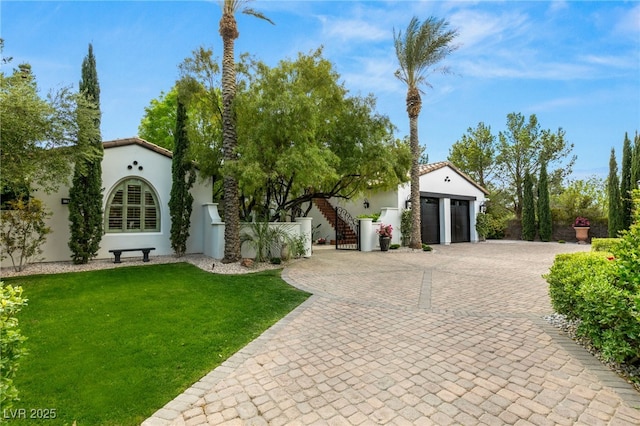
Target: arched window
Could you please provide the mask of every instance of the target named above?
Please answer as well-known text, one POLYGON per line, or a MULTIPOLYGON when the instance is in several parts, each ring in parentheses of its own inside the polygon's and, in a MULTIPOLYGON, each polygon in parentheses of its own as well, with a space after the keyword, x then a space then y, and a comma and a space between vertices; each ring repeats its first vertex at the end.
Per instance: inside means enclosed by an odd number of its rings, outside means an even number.
POLYGON ((111 233, 124 232, 156 232, 160 231, 160 210, 157 196, 151 186, 142 180, 134 178, 124 180, 117 184, 109 195, 106 209, 108 213, 107 216, 106 231, 111 233))

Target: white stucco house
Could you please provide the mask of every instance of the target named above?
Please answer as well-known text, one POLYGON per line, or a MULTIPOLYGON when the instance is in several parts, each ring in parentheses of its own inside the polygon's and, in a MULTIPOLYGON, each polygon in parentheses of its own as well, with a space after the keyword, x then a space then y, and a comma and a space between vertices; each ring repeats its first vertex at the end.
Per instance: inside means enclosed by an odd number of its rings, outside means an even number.
MULTIPOLYGON (((172 152, 139 138, 135 137, 104 142, 104 156, 102 165, 104 232, 97 258, 112 258, 111 249, 154 247, 153 255, 168 255, 173 253, 169 240, 171 223, 168 204, 172 182, 171 164, 172 160, 172 152)), ((56 193, 48 194, 37 190, 33 195, 43 202, 52 215, 48 222, 53 232, 47 236, 41 257, 45 261, 70 261, 71 253, 68 244, 70 238, 68 213, 69 187, 61 187, 56 193)), ((211 184, 198 178, 191 191, 194 198, 190 235, 187 245, 187 253, 203 253, 203 228, 205 211, 202 205, 211 201, 211 184)), ((122 253, 122 257, 133 256, 142 257, 142 252, 122 253)), ((12 265, 9 258, 2 261, 3 267, 12 265)))
MULTIPOLYGON (((449 162, 444 161, 420 166, 420 183, 422 242, 428 244, 448 244, 460 242, 475 242, 479 240, 475 227, 476 217, 487 200, 488 191, 476 183, 472 179, 449 162)), ((341 207, 353 217, 381 212, 379 223, 390 224, 394 227, 392 243, 401 243, 400 222, 402 211, 410 207, 410 183, 404 183, 393 190, 378 192, 371 191, 361 198, 346 200, 334 198, 328 201, 335 207, 341 207)), ((314 223, 321 223, 314 235, 321 238, 335 239, 335 232, 330 218, 326 217, 326 208, 324 216, 319 205, 313 205, 310 215, 314 217, 314 223)), ((378 227, 374 222, 373 227, 378 227)))
MULTIPOLYGON (((170 241, 171 219, 169 209, 170 192, 172 184, 172 155, 171 151, 137 137, 103 142, 104 154, 102 165, 103 205, 103 235, 96 259, 118 259, 110 250, 154 248, 150 256, 174 254, 170 241)), ((192 207, 190 233, 186 254, 201 253, 220 260, 224 254, 224 224, 217 210, 217 204, 212 203, 212 190, 210 178, 205 180, 198 177, 190 192, 194 199, 192 207)), ((34 260, 47 262, 60 261, 70 261, 72 254, 68 246, 70 231, 68 204, 70 200, 69 187, 61 186, 57 192, 49 194, 37 190, 31 195, 41 200, 52 214, 46 223, 52 230, 42 247, 43 253, 34 260)), ((273 226, 283 226, 290 236, 306 235, 308 242, 306 246, 306 257, 311 255, 311 218, 297 218, 296 222, 278 224, 273 226)), ((134 257, 143 258, 143 252, 139 250, 131 252, 121 252, 121 258, 134 257)), ((242 257, 253 257, 254 253, 249 246, 242 245, 242 257)), ((12 267, 11 258, 2 259, 1 267, 12 267)), ((243 227, 240 232, 246 232, 248 227, 243 227)))

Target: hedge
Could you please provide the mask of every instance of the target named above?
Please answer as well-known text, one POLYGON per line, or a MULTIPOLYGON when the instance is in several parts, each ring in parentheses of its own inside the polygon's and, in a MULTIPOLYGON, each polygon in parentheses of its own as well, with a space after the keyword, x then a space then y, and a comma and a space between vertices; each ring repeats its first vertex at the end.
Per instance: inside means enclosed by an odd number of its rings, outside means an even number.
POLYGON ((564 314, 568 319, 579 320, 576 334, 588 338, 595 347, 599 349, 606 360, 634 363, 640 360, 640 190, 634 190, 633 197, 635 206, 634 221, 629 230, 623 231, 619 239, 601 239, 592 241, 592 252, 585 253, 563 254, 557 256, 549 273, 545 277, 549 284, 549 292, 552 304, 558 313, 564 314))
POLYGON ((627 361, 640 357, 640 323, 637 309, 640 305, 640 298, 636 291, 620 285, 616 260, 610 252, 588 252, 584 253, 561 254, 557 256, 549 274, 545 276, 549 284, 549 292, 553 308, 571 320, 580 320, 576 331, 579 336, 587 337, 596 348, 600 349, 604 358, 608 360, 627 361))
POLYGON ((613 252, 614 247, 622 240, 619 238, 592 238, 591 243, 591 250, 596 251, 613 252))

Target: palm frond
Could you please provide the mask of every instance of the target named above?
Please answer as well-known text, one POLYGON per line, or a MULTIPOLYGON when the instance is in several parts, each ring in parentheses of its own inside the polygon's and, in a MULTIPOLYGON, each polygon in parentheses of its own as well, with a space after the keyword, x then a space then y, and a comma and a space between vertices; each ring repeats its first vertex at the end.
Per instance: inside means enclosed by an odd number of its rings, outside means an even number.
POLYGON ((266 21, 272 24, 272 26, 276 24, 269 18, 262 13, 251 8, 246 8, 242 10, 242 14, 247 14, 266 21))
POLYGON ((427 76, 436 71, 447 73, 451 72, 448 67, 433 68, 433 66, 457 49, 459 46, 451 44, 453 40, 458 34, 457 30, 448 29, 449 24, 443 19, 438 19, 434 17, 430 17, 422 23, 414 16, 408 25, 405 33, 394 31, 394 44, 400 67, 396 73, 396 77, 411 87, 417 88, 421 83, 429 86, 427 76))

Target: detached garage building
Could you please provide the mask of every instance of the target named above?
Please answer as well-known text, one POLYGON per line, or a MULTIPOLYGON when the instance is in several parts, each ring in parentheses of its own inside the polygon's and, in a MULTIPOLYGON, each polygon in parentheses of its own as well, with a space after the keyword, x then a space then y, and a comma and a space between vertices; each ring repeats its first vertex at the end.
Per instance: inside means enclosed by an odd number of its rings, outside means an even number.
MULTIPOLYGON (((463 242, 475 242, 479 240, 475 230, 476 216, 484 205, 488 191, 476 183, 467 175, 448 162, 440 162, 420 166, 420 185, 422 237, 422 242, 428 244, 445 244, 463 242)), ((409 199, 410 191, 410 184, 400 187, 399 192, 406 194, 405 199, 409 199)))
MULTIPOLYGON (((426 244, 448 244, 462 242, 477 242, 479 238, 475 229, 476 218, 487 201, 488 191, 476 183, 467 175, 458 169, 450 162, 446 161, 422 165, 420 170, 421 228, 422 242, 426 244)), ((400 219, 403 210, 410 208, 410 183, 408 182, 391 191, 371 192, 364 197, 346 201, 338 199, 329 200, 332 205, 343 207, 353 218, 382 211, 380 222, 387 224, 392 224, 394 229, 392 243, 400 243, 400 219)), ((314 223, 320 223, 320 228, 316 233, 317 237, 333 239, 334 232, 331 218, 324 216, 321 210, 315 207, 310 214, 314 219, 314 223)))

